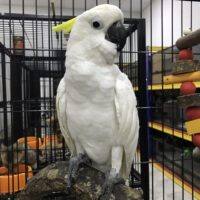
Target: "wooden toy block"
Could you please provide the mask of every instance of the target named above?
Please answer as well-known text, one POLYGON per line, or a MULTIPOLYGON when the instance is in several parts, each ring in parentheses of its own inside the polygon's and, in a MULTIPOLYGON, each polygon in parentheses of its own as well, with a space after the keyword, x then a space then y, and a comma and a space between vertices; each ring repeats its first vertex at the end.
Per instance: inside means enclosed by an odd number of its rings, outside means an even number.
POLYGON ((191 135, 195 134, 200 133, 200 119, 194 119, 196 120, 189 121, 188 120, 185 124, 187 131, 188 134, 191 135))
POLYGON ((176 41, 176 45, 179 50, 190 48, 196 45, 200 44, 200 29, 199 29, 195 31, 194 31, 191 33, 185 36, 180 38, 176 41))
POLYGON ((174 75, 186 73, 198 71, 200 71, 200 61, 196 60, 182 60, 178 61, 174 63, 173 62, 172 70, 172 74, 174 75))
POLYGON ((196 71, 198 72, 184 73, 186 74, 172 75, 168 75, 163 77, 163 80, 164 84, 179 83, 191 81, 200 81, 200 71, 196 71))
POLYGON ((177 97, 178 105, 184 108, 192 107, 193 106, 200 106, 200 93, 196 93, 194 94, 186 95, 177 97))

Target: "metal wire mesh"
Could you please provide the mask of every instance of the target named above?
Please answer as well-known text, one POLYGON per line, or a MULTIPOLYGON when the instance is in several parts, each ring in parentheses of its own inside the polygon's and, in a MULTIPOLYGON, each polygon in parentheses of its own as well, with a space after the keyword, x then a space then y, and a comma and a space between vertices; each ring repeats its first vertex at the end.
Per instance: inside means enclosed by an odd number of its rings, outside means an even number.
MULTIPOLYGON (((9 170, 8 174, 14 177, 15 164, 20 163, 32 166, 34 174, 50 163, 65 159, 68 151, 64 141, 60 134, 59 127, 56 120, 55 98, 57 86, 65 71, 65 50, 69 35, 59 34, 52 31, 52 26, 71 18, 96 5, 104 3, 114 4, 121 8, 125 16, 125 24, 136 23, 138 28, 127 41, 126 45, 116 62, 121 70, 127 74, 132 83, 137 96, 140 121, 140 140, 130 176, 130 186, 142 188, 145 200, 170 199, 200 199, 200 192, 199 159, 193 157, 192 151, 195 147, 192 142, 192 137, 187 134, 184 124, 186 120, 185 111, 178 106, 177 98, 180 94, 180 84, 164 85, 163 76, 170 74, 172 69, 172 63, 177 62, 178 50, 175 46, 176 39, 182 36, 185 28, 199 29, 199 15, 200 3, 191 1, 159 0, 128 0, 124 1, 118 0, 84 0, 80 1, 72 0, 66 1, 60 0, 54 1, 46 0, 40 1, 10 0, 5 2, 0 1, 0 106, 0 141, 8 147, 1 151, 1 165, 4 165, 2 157, 4 155, 8 161, 9 170), (30 148, 31 142, 29 142, 30 136, 35 137, 34 148, 30 148), (15 145, 19 138, 24 138, 23 145, 15 145), (23 160, 20 158, 23 152, 23 160)), ((1 199, 14 198, 16 194, 13 187, 7 192, 0 195, 1 199)), ((192 48, 194 59, 199 60, 199 45, 192 48)), ((62 194, 52 194, 48 199, 63 199, 62 194)), ((26 181, 29 173, 25 169, 26 181)))

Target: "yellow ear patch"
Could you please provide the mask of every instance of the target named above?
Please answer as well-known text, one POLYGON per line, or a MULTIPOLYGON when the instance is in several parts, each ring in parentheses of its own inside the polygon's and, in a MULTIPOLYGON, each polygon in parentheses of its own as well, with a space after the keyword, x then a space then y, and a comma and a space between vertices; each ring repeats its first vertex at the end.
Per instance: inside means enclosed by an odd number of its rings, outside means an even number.
POLYGON ((67 21, 63 23, 53 27, 53 30, 57 32, 62 31, 66 33, 69 33, 72 29, 77 18, 75 17, 76 18, 72 18, 72 19, 67 21))

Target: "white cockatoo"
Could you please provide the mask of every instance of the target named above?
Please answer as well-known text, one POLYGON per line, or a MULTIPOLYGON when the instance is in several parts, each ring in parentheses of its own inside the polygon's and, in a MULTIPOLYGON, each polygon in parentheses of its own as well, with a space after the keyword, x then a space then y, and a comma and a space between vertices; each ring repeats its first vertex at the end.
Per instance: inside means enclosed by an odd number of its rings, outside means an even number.
POLYGON ((119 52, 124 46, 127 38, 134 30, 134 26, 130 26, 129 28, 125 28, 123 24, 124 19, 123 14, 119 8, 113 5, 104 4, 95 7, 87 11, 75 18, 58 26, 54 27, 54 31, 71 31, 67 46, 65 66, 66 64, 66 71, 58 86, 56 103, 57 113, 61 130, 72 155, 70 162, 68 187, 73 179, 78 169, 78 165, 87 157, 92 161, 92 165, 103 172, 110 172, 105 182, 103 192, 102 199, 108 199, 113 187, 109 187, 118 181, 120 177, 127 180, 130 172, 138 140, 139 126, 138 112, 136 107, 137 103, 135 94, 131 83, 126 75, 120 71, 118 67, 114 62, 119 52))

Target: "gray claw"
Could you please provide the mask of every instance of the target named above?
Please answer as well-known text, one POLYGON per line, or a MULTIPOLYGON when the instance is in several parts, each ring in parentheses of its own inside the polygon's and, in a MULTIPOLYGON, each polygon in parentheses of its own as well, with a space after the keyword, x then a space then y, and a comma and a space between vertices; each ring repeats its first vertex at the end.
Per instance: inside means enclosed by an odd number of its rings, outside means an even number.
POLYGON ((67 188, 71 188, 72 185, 76 180, 78 176, 78 171, 80 163, 82 163, 88 160, 88 159, 85 155, 81 154, 77 154, 79 155, 70 158, 69 163, 68 175, 67 184, 67 188))
POLYGON ((105 185, 107 186, 103 186, 102 189, 102 193, 99 198, 98 200, 109 200, 113 190, 113 185, 105 185))
POLYGON ((69 165, 68 177, 67 184, 67 188, 70 188, 72 185, 72 181, 73 183, 76 179, 78 173, 78 169, 80 162, 78 157, 79 156, 70 158, 69 165))
POLYGON ((114 186, 115 185, 120 183, 123 184, 125 183, 124 179, 120 177, 119 176, 116 172, 116 170, 112 168, 109 175, 108 177, 107 175, 108 179, 107 177, 102 187, 102 193, 99 198, 99 200, 109 200, 113 190, 114 186))

